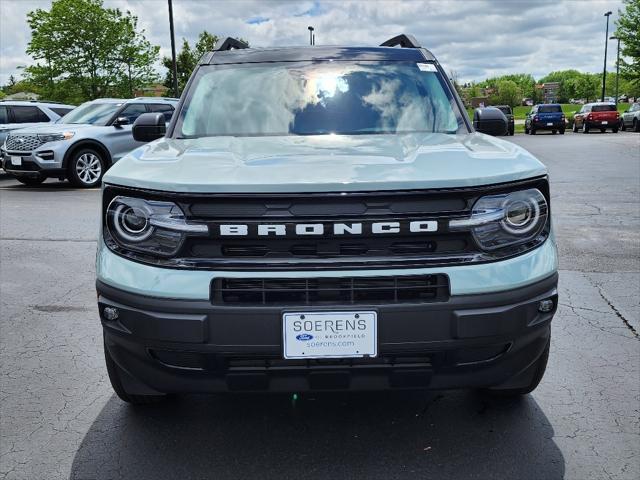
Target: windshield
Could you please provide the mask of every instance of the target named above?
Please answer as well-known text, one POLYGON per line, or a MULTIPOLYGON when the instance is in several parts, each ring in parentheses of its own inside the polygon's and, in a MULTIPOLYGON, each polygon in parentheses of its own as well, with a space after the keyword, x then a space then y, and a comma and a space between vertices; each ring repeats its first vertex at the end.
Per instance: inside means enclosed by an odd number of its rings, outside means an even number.
POLYGON ((57 123, 70 124, 83 124, 106 125, 107 123, 123 104, 119 103, 87 103, 78 107, 58 120, 57 123))
POLYGON ((505 114, 511 114, 512 112, 510 107, 506 106, 499 106, 501 107, 496 107, 500 110, 505 114))
POLYGON ((593 112, 601 112, 612 111, 616 111, 616 109, 615 105, 595 105, 591 108, 593 112))
POLYGON ((544 105, 539 107, 539 113, 558 113, 562 111, 560 105, 544 105))
POLYGON ((434 65, 405 62, 365 62, 323 61, 215 66, 201 67, 189 90, 176 127, 176 136, 183 138, 214 136, 312 135, 323 134, 364 134, 430 132, 455 133, 465 127, 459 109, 434 65))

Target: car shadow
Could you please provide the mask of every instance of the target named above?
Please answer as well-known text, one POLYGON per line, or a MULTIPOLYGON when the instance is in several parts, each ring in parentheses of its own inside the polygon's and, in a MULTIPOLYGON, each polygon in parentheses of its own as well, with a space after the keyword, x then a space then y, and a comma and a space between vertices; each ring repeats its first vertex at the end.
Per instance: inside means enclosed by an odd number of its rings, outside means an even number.
POLYGON ((303 395, 296 399, 291 395, 252 395, 186 396, 148 407, 131 407, 112 396, 86 434, 74 458, 70 479, 153 479, 258 478, 262 479, 343 478, 389 479, 393 478, 484 479, 492 478, 545 479, 563 479, 565 466, 562 454, 553 440, 554 433, 550 423, 532 396, 515 399, 491 398, 475 392, 448 391, 444 392, 384 392, 380 393, 303 395))

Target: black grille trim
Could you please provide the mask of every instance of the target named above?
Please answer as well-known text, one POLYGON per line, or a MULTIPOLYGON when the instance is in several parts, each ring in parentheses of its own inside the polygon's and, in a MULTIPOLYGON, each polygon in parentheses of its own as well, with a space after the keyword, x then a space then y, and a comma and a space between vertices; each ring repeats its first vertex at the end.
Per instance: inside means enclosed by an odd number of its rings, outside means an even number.
POLYGON ((292 278, 217 278, 212 281, 211 290, 212 304, 221 305, 367 305, 401 303, 420 303, 443 302, 449 300, 450 290, 448 276, 443 274, 399 276, 292 278))

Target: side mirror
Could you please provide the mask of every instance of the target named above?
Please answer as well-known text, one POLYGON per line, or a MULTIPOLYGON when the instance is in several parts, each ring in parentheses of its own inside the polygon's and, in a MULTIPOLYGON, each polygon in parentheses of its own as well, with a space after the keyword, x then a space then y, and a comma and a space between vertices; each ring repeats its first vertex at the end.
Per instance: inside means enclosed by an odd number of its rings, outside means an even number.
POLYGON ((166 132, 165 116, 161 113, 145 113, 140 115, 134 123, 132 129, 133 139, 140 142, 149 142, 165 136, 166 132))
POLYGON ((117 117, 113 123, 113 126, 117 127, 130 124, 129 123, 129 121, 128 117, 123 116, 117 117))
POLYGON ((508 122, 506 117, 502 111, 494 107, 487 107, 485 108, 477 108, 474 112, 473 124, 475 129, 479 132, 494 136, 506 135, 508 131, 508 122))

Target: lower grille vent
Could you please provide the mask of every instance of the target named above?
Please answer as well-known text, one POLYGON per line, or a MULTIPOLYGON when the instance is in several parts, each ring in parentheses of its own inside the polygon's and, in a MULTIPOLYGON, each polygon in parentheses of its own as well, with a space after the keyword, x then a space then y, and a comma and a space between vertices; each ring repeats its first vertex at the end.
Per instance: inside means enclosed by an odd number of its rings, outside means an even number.
POLYGON ((212 300, 214 304, 231 305, 291 305, 409 303, 438 302, 449 300, 449 283, 447 275, 434 275, 374 277, 301 278, 250 279, 216 278, 212 284, 212 300))

